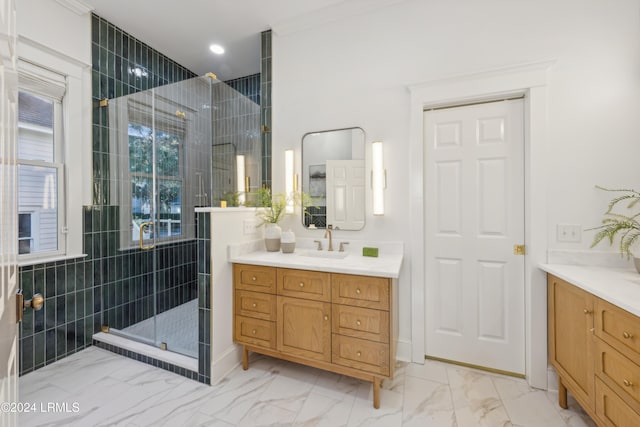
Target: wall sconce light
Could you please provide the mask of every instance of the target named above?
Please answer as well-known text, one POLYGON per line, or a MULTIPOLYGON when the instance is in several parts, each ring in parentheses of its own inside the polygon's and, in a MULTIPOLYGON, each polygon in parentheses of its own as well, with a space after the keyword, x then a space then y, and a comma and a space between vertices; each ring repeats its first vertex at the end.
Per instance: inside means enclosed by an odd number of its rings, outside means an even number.
POLYGON ((248 191, 248 185, 247 179, 249 178, 245 176, 245 155, 236 155, 236 190, 238 194, 238 201, 241 205, 245 203, 246 199, 246 194, 248 191))
POLYGON ((297 176, 294 171, 294 150, 290 149, 285 150, 285 193, 287 197, 287 203, 285 209, 285 213, 294 213, 294 202, 292 194, 293 193, 297 192, 297 176))
POLYGON ((372 144, 372 167, 371 178, 373 198, 373 215, 384 215, 384 189, 386 189, 386 169, 384 169, 383 156, 383 145, 381 141, 374 141, 372 144))

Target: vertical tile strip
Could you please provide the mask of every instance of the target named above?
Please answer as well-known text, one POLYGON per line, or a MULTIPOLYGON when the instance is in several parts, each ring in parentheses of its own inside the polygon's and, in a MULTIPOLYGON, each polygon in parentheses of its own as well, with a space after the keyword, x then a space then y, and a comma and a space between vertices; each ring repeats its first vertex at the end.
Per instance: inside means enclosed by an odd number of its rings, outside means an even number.
POLYGON ((272 136, 272 122, 271 118, 272 110, 271 96, 272 80, 272 32, 269 30, 261 33, 261 74, 260 78, 261 106, 261 120, 262 160, 262 185, 271 188, 272 183, 271 176, 272 136))

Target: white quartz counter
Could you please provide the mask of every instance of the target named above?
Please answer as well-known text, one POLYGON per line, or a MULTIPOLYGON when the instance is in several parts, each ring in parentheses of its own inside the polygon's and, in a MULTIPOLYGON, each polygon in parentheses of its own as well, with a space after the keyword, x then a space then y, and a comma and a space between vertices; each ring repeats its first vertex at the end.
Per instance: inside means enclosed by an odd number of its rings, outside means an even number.
POLYGON ((544 264, 539 266, 543 270, 611 303, 635 315, 640 316, 640 275, 632 268, 616 268, 578 265, 544 264))
POLYGON ((309 270, 362 275, 391 278, 398 278, 402 264, 403 256, 396 253, 386 254, 382 253, 377 257, 365 257, 356 253, 349 253, 342 259, 303 256, 309 250, 298 250, 290 254, 260 250, 243 254, 229 256, 229 262, 309 270))

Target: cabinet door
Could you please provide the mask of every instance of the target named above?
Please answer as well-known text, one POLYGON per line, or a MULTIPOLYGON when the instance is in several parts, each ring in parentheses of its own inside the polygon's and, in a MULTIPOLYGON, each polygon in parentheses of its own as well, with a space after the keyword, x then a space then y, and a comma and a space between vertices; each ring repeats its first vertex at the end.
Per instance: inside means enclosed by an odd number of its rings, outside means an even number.
POLYGON ((548 281, 549 315, 549 351, 550 361, 574 396, 584 405, 594 407, 594 363, 593 359, 594 347, 594 329, 593 314, 594 304, 592 295, 556 277, 549 275, 548 281))
POLYGON ((283 353, 329 362, 331 359, 331 303, 307 300, 289 297, 277 296, 277 349, 283 353))

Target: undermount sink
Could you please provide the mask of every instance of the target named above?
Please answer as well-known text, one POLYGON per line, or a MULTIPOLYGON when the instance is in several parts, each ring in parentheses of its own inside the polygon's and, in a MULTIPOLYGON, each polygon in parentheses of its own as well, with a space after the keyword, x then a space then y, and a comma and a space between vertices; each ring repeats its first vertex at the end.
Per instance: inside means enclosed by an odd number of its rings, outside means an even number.
POLYGON ((348 256, 348 252, 334 252, 314 250, 302 250, 297 252, 298 256, 302 256, 320 258, 339 259, 343 259, 348 256))

